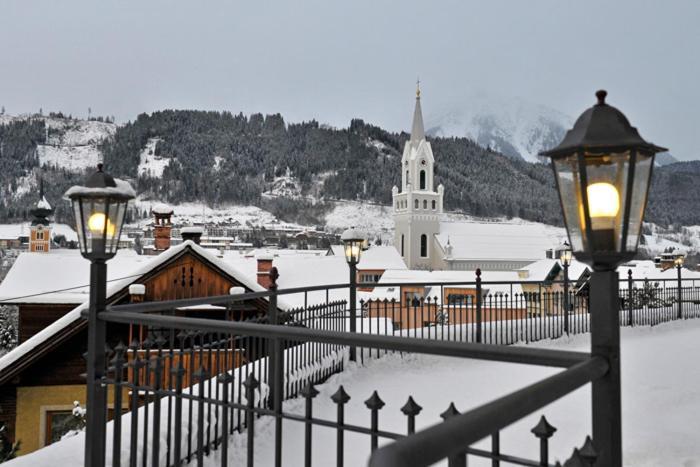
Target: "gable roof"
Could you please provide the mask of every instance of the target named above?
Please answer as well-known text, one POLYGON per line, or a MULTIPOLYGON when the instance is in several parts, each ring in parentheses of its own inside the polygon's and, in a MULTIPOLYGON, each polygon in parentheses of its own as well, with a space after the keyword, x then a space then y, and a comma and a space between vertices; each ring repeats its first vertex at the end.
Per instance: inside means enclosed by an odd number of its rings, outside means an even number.
POLYGON ((537 223, 521 222, 487 222, 457 221, 442 221, 440 225, 440 233, 435 236, 440 246, 445 251, 448 240, 452 248, 452 254, 445 260, 473 260, 492 261, 497 260, 534 261, 545 258, 545 252, 561 244, 561 239, 567 235, 564 229, 537 223))
MULTIPOLYGON (((84 302, 0 358, 0 384, 4 383, 44 354, 59 345, 67 338, 86 326, 86 321, 81 319, 81 312, 88 308, 88 301, 84 302)), ((107 285, 107 302, 112 303, 121 298, 131 284, 139 280, 163 265, 189 252, 201 258, 215 268, 252 291, 257 292, 265 290, 262 286, 232 265, 222 261, 209 251, 191 241, 187 241, 177 246, 172 247, 140 265, 125 277, 115 279, 107 285)), ((284 310, 287 306, 284 300, 278 300, 278 306, 284 310)))

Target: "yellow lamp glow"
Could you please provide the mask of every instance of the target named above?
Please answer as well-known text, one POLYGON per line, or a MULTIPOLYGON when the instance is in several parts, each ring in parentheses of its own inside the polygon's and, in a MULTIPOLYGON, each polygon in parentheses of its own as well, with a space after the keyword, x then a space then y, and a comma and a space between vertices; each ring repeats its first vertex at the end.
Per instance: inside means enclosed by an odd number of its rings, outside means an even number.
POLYGON ((88 221, 88 226, 89 230, 99 235, 101 235, 105 228, 105 222, 107 222, 107 228, 106 230, 107 236, 113 237, 115 233, 115 227, 106 217, 104 213, 96 212, 91 215, 88 221))
MULTIPOLYGON (((618 215, 620 207, 620 203, 618 190, 612 184, 603 182, 590 184, 587 189, 589 211, 592 223, 595 224, 595 219, 611 219, 618 215)), ((593 224, 591 228, 596 228, 593 224)))

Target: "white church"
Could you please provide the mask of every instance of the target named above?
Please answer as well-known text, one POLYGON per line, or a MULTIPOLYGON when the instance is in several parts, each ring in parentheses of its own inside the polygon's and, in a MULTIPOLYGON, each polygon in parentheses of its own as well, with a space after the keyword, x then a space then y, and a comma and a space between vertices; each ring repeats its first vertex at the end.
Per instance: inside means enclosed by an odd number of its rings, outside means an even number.
POLYGON ((443 214, 444 185, 434 186, 434 169, 435 159, 430 143, 426 140, 422 114, 420 89, 417 89, 415 107, 410 140, 406 142, 401 161, 401 188, 394 186, 392 190, 395 231, 394 244, 409 269, 442 270, 477 270, 508 271, 517 270, 546 257, 547 252, 557 247, 565 236, 564 229, 525 221, 509 222, 470 221, 443 214))

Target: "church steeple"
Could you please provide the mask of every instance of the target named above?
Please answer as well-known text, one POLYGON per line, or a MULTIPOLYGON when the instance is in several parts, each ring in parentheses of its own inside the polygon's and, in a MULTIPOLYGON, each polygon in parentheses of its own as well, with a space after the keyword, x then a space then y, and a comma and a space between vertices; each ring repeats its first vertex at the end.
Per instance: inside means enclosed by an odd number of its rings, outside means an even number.
POLYGON ((424 127, 422 113, 420 98, 421 93, 420 88, 420 82, 418 79, 417 83, 416 94, 416 98, 411 135, 411 143, 416 147, 425 137, 424 127))
POLYGON ((29 211, 33 217, 30 228, 30 232, 29 251, 34 252, 50 252, 51 232, 50 223, 48 217, 54 213, 53 209, 44 196, 43 180, 41 177, 39 182, 40 186, 39 200, 34 208, 29 211))

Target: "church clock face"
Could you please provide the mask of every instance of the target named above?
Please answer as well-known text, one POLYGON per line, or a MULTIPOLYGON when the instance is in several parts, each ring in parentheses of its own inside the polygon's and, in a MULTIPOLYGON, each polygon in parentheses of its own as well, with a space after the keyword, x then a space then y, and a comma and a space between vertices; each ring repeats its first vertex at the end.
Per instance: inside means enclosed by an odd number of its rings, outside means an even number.
POLYGON ((426 161, 425 160, 421 160, 420 164, 423 166, 427 165, 426 164, 426 161))

